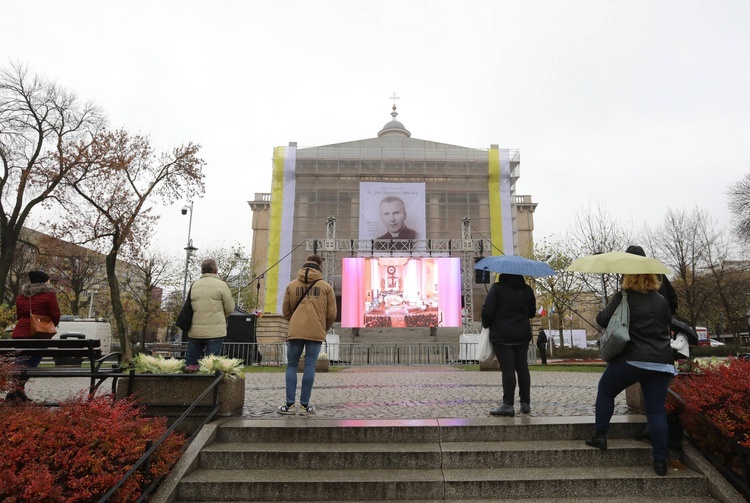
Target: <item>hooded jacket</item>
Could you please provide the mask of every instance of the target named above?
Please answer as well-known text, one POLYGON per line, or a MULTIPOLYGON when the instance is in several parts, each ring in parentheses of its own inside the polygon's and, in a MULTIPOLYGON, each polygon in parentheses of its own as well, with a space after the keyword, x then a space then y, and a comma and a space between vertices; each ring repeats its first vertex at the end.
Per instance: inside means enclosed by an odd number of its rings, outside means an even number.
POLYGON ((481 314, 482 326, 490 329, 490 342, 504 344, 518 344, 529 343, 532 339, 531 324, 529 320, 536 315, 536 301, 533 291, 530 286, 526 284, 522 276, 507 274, 501 274, 498 282, 492 285, 483 305, 481 314))
POLYGON ((289 321, 288 338, 310 340, 323 342, 327 331, 331 328, 336 318, 337 312, 335 295, 332 287, 326 282, 322 280, 322 273, 316 263, 306 262, 298 272, 297 278, 288 285, 286 289, 282 306, 283 316, 289 321), (312 282, 316 282, 303 299, 303 295, 312 282))
POLYGON ((190 298, 194 313, 193 312, 192 324, 188 334, 189 338, 205 339, 225 337, 227 333, 227 323, 226 318, 234 311, 235 304, 230 290, 227 284, 219 278, 217 274, 209 273, 203 273, 199 279, 191 285, 190 298))
POLYGON ((12 339, 30 338, 30 311, 36 314, 49 316, 56 327, 59 325, 60 317, 60 311, 56 295, 52 286, 44 283, 29 283, 22 286, 20 294, 16 297, 16 310, 18 321, 12 332, 12 339))

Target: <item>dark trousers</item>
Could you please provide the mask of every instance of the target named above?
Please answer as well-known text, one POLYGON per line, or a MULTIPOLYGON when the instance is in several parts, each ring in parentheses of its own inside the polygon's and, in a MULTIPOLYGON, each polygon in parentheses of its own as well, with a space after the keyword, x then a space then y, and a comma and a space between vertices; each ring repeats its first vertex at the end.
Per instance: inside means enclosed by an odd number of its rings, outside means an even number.
POLYGON ((546 348, 543 344, 542 346, 538 346, 537 345, 542 364, 547 364, 547 361, 546 348))
POLYGON ((518 381, 520 401, 526 403, 530 403, 530 375, 527 361, 528 349, 529 343, 509 345, 511 344, 499 344, 493 342, 492 346, 501 368, 503 392, 503 403, 507 405, 513 406, 516 384, 516 376, 518 376, 518 381))
POLYGON ((668 385, 672 377, 670 373, 653 371, 637 368, 623 361, 615 361, 608 364, 599 381, 596 401, 595 430, 606 432, 614 410, 615 397, 628 387, 636 383, 640 383, 643 393, 647 419, 653 450, 653 457, 655 461, 668 461, 668 430, 665 404, 668 385))

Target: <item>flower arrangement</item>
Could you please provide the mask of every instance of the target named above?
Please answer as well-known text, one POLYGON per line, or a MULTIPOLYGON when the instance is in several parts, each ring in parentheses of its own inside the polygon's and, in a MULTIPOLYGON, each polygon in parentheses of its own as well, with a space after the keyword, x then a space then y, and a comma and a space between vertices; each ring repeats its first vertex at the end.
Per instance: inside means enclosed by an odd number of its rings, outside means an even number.
POLYGON ((726 359, 715 357, 697 358, 678 360, 675 364, 677 371, 681 373, 703 373, 717 370, 718 369, 723 366, 729 365, 729 361, 726 359))
POLYGON ((329 358, 328 354, 324 352, 320 352, 318 356, 318 360, 329 360, 329 358))
POLYGON ((153 356, 142 353, 137 355, 134 359, 136 367, 139 371, 146 373, 163 374, 175 374, 183 372, 185 365, 184 360, 173 358, 165 358, 161 355, 153 356))
MULTIPOLYGON (((186 372, 185 361, 177 358, 165 358, 160 355, 154 356, 143 354, 139 354, 134 359, 136 367, 140 371, 145 373, 160 374, 178 374, 186 372)), ((243 375, 244 364, 243 360, 214 355, 208 355, 198 361, 198 373, 203 374, 213 374, 218 371, 224 374, 226 379, 235 379, 243 375)))
POLYGON ((212 374, 218 371, 224 374, 226 379, 235 379, 242 376, 243 374, 244 363, 242 359, 226 358, 228 357, 213 355, 209 355, 199 360, 199 368, 198 373, 205 374, 212 374))

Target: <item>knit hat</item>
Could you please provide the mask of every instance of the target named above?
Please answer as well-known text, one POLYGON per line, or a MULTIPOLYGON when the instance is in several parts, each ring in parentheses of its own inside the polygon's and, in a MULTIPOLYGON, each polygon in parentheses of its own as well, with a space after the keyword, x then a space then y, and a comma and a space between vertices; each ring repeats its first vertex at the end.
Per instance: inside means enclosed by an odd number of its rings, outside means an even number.
POLYGON ((644 257, 646 256, 645 252, 641 246, 635 245, 631 245, 625 250, 627 254, 628 253, 641 256, 644 257))
POLYGON ((28 272, 28 276, 31 283, 44 283, 51 278, 47 273, 37 270, 28 272))

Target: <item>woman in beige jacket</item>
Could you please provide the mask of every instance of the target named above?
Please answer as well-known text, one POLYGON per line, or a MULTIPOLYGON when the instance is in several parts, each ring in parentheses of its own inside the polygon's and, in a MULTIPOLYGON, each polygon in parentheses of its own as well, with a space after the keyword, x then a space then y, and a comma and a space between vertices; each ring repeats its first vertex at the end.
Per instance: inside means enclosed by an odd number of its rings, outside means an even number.
POLYGON ((189 340, 186 355, 186 370, 191 371, 198 371, 198 358, 204 355, 221 355, 223 350, 223 341, 227 333, 227 325, 226 318, 234 311, 235 304, 230 290, 227 284, 218 277, 218 267, 215 259, 206 259, 201 264, 202 275, 191 287, 189 295, 193 310, 193 315, 191 327, 188 333, 189 340))

